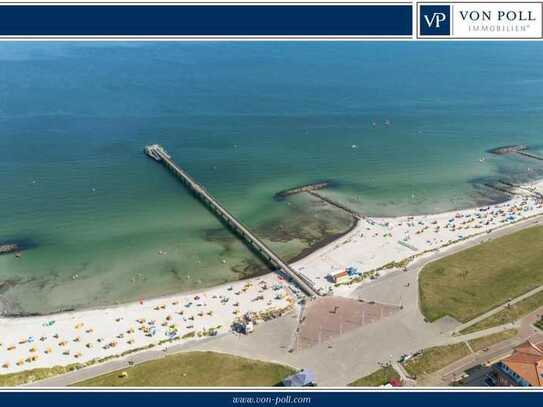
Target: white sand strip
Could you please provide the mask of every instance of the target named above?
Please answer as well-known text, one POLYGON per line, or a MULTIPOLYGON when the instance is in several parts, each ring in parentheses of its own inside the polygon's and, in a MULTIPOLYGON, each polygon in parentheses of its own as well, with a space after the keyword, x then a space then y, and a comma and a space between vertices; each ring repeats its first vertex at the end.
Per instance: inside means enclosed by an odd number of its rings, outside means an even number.
MULTIPOLYGON (((471 238, 543 213, 543 202, 534 192, 543 193, 543 181, 515 189, 518 194, 507 202, 483 207, 422 216, 406 216, 394 218, 365 218, 348 234, 302 259, 294 264, 294 268, 301 271, 312 280, 316 287, 327 292, 330 288, 337 294, 346 295, 357 287, 336 286, 325 278, 328 274, 343 270, 347 267, 354 266, 362 273, 378 269, 392 262, 399 262, 412 256, 462 243, 471 238)), ((399 269, 396 267, 379 271, 380 275, 399 269)))
POLYGON ((285 283, 278 275, 270 273, 265 276, 208 289, 196 294, 175 295, 102 309, 68 312, 48 316, 0 319, 0 374, 11 373, 29 369, 87 362, 94 359, 100 359, 165 341, 170 338, 188 336, 185 340, 197 338, 205 331, 212 329, 220 333, 228 332, 234 319, 248 312, 259 313, 284 311, 292 305, 293 299, 285 283))

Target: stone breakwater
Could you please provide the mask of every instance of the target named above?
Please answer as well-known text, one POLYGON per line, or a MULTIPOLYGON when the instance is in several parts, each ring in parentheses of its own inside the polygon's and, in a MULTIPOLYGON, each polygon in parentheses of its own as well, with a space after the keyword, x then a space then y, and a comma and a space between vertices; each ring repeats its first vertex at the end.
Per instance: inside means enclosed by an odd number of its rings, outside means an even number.
POLYGON ((13 243, 11 244, 4 244, 0 245, 0 255, 13 253, 21 250, 17 244, 13 243))
POLYGON ((488 150, 488 154, 489 153, 497 155, 502 155, 515 153, 526 150, 529 146, 522 144, 520 145, 510 145, 497 147, 492 149, 488 150))
POLYGON ((10 239, 0 240, 0 255, 15 253, 19 253, 27 250, 36 248, 38 246, 37 242, 30 238, 12 238, 10 239))
POLYGON ((309 192, 318 190, 333 186, 335 184, 331 181, 327 180, 325 181, 321 181, 310 184, 302 185, 298 186, 278 192, 274 195, 274 199, 279 200, 285 199, 289 196, 296 194, 305 192, 309 192))

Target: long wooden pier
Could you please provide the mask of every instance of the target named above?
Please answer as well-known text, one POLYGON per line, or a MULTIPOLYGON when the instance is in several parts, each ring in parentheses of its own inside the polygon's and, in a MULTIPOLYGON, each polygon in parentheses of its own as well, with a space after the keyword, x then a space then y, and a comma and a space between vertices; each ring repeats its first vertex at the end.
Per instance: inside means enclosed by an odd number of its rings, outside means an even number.
POLYGON ((145 153, 156 161, 161 162, 175 175, 179 178, 188 189, 235 233, 273 267, 287 277, 291 278, 302 291, 308 296, 313 297, 320 294, 314 287, 310 281, 300 274, 284 261, 245 226, 240 222, 214 197, 201 185, 191 177, 188 173, 175 163, 171 157, 161 145, 150 145, 145 147, 145 153))

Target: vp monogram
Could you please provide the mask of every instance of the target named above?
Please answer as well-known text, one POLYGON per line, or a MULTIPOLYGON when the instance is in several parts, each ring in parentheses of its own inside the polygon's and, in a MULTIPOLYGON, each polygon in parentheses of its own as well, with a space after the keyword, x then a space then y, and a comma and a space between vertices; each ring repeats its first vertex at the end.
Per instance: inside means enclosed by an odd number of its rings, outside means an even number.
POLYGON ((421 5, 419 10, 421 18, 419 20, 419 29, 422 36, 450 36, 451 18, 451 9, 450 5, 421 5))
POLYGON ((424 15, 424 18, 429 28, 430 27, 434 27, 438 29, 440 28, 442 22, 446 21, 447 17, 446 13, 440 12, 435 12, 437 13, 433 13, 431 17, 428 15, 424 15))

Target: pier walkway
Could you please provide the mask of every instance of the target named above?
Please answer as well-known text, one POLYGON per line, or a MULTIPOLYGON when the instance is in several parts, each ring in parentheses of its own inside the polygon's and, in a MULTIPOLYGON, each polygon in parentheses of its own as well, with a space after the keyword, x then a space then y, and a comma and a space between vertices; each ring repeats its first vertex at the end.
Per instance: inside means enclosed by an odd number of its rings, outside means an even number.
POLYGON ((156 144, 147 146, 144 151, 150 157, 158 162, 162 162, 170 171, 180 179, 183 183, 199 200, 216 214, 234 232, 273 267, 287 277, 291 278, 302 291, 308 296, 313 297, 320 294, 310 281, 300 274, 284 261, 246 227, 240 222, 210 194, 207 190, 191 177, 188 173, 175 163, 171 157, 162 146, 156 144))

